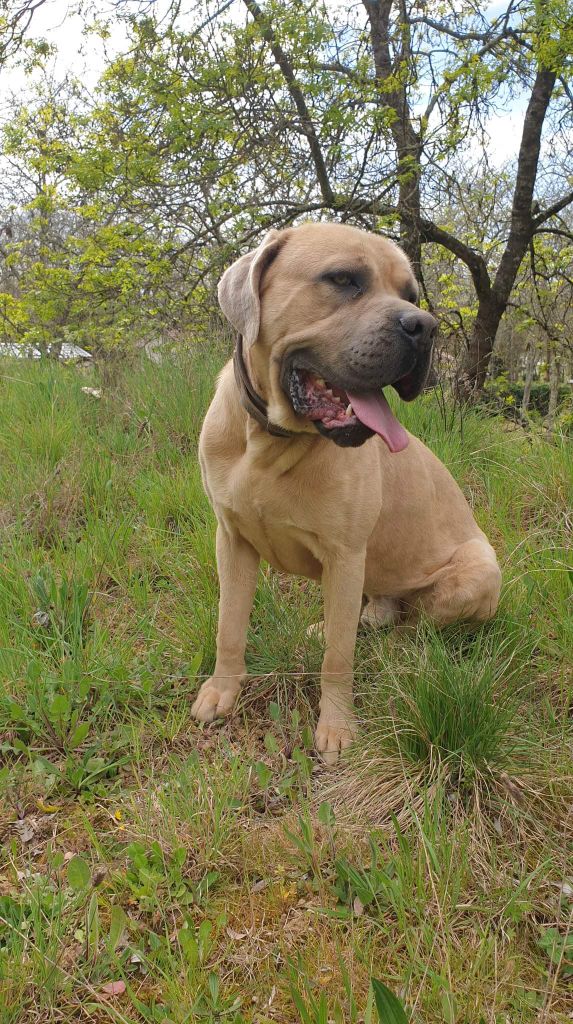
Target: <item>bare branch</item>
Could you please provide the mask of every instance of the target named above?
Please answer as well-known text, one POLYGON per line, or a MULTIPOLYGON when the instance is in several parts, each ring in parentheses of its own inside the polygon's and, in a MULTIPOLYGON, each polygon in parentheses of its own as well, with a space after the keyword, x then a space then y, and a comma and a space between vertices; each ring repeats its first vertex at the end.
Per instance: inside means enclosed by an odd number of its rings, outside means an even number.
POLYGON ((334 205, 334 196, 330 183, 320 143, 302 91, 296 80, 291 62, 277 39, 263 11, 254 0, 243 0, 245 5, 260 28, 262 36, 268 44, 275 60, 283 75, 289 92, 294 103, 300 118, 302 130, 307 139, 316 172, 321 193, 325 202, 330 205, 334 205))
POLYGON ((573 189, 558 200, 545 210, 540 212, 533 220, 533 225, 536 232, 538 226, 557 214, 573 202, 573 189))
POLYGON ((488 294, 491 288, 491 284, 486 264, 482 255, 449 232, 430 221, 422 218, 421 223, 422 241, 427 242, 433 242, 443 246, 463 261, 469 270, 478 294, 488 294))

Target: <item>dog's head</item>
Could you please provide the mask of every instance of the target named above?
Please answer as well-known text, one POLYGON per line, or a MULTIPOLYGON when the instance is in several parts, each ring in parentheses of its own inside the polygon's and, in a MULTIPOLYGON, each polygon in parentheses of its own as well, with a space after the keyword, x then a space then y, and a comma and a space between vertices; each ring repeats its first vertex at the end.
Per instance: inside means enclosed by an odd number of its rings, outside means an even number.
POLYGON ((437 323, 433 316, 415 306, 419 291, 406 255, 391 241, 350 226, 325 223, 308 223, 296 228, 269 232, 257 249, 243 256, 225 272, 219 286, 219 303, 227 318, 241 334, 254 385, 266 400, 270 421, 293 432, 318 432, 342 446, 357 446, 377 432, 393 452, 406 446, 408 436, 391 412, 382 389, 391 384, 403 400, 410 401, 422 391, 428 372, 437 323))

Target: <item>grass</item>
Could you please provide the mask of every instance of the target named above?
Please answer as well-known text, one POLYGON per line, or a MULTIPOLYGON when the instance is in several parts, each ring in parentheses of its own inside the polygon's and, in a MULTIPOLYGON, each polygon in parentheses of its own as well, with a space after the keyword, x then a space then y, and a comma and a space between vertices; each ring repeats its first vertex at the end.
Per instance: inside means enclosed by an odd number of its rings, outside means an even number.
POLYGON ((224 352, 202 348, 175 365, 130 367, 97 399, 81 391, 98 380, 76 368, 3 361, 0 375, 0 1022, 143 1021, 308 1024, 373 1021, 372 975, 400 995, 413 1021, 429 1024, 497 1024, 569 1021, 573 969, 571 821, 573 593, 570 551, 572 445, 525 434, 498 419, 444 409, 432 393, 399 411, 402 418, 451 468, 500 555, 505 590, 497 620, 471 632, 455 627, 440 633, 423 624, 414 636, 371 631, 358 639, 356 686, 362 729, 358 744, 338 773, 323 770, 311 751, 322 643, 306 629, 321 617, 318 587, 265 569, 261 573, 249 638, 250 680, 234 720, 207 729, 196 727, 189 714, 194 691, 213 667, 217 600, 213 517, 202 490, 195 454, 198 431, 224 352))

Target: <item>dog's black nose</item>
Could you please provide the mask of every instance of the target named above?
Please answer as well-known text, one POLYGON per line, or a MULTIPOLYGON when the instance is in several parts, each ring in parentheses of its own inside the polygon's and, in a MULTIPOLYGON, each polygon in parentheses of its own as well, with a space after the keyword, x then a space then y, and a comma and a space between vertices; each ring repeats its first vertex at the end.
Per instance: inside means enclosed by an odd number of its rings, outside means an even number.
POLYGON ((438 326, 436 319, 429 313, 423 310, 418 309, 414 309, 399 316, 399 324, 402 332, 421 349, 429 348, 434 341, 438 326))

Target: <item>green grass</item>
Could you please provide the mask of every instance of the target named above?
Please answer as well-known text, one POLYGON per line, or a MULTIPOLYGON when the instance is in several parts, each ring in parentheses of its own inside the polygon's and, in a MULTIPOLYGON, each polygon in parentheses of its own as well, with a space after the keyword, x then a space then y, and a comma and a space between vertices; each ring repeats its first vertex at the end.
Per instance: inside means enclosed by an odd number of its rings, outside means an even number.
POLYGON ((193 694, 213 666, 217 604, 213 516, 203 493, 195 453, 200 424, 224 355, 217 347, 187 355, 178 365, 127 367, 97 400, 80 390, 99 381, 76 368, 3 361, 0 377, 0 1023, 81 1021, 321 1024, 375 1020, 371 976, 383 980, 420 1024, 494 1024, 568 1021, 571 1004, 573 861, 571 857, 573 581, 570 559, 572 444, 521 432, 498 419, 444 410, 433 393, 399 410, 402 421, 442 458, 458 480, 501 557, 505 587, 497 619, 473 632, 454 627, 440 633, 423 623, 415 634, 368 632, 358 638, 356 684, 362 736, 338 772, 323 770, 311 751, 322 643, 306 631, 322 614, 318 587, 265 569, 261 574, 249 636, 249 681, 234 719, 204 730, 189 718, 193 694), (104 988, 121 981, 124 993, 104 988))

